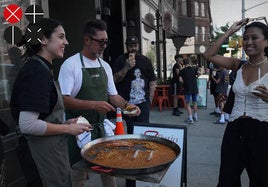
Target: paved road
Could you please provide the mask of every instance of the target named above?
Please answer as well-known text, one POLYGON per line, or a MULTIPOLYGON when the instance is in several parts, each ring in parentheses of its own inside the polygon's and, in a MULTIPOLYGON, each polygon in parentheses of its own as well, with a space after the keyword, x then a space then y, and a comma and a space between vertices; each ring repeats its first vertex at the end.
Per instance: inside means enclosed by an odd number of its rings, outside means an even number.
MULTIPOLYGON (((185 113, 180 116, 175 116, 171 115, 173 109, 169 108, 164 108, 160 113, 157 107, 153 107, 150 118, 151 123, 158 123, 178 125, 187 125, 187 187, 216 187, 220 162, 220 150, 221 142, 224 131, 226 125, 216 125, 212 123, 218 118, 208 113, 213 112, 214 106, 212 96, 208 94, 207 103, 207 109, 199 109, 198 114, 198 122, 192 125, 185 124, 184 121, 187 117, 186 111, 184 109, 183 112, 185 113)), ((242 187, 248 187, 248 180, 244 173, 242 179, 242 187)), ((117 178, 118 187, 125 187, 124 179, 117 178)), ((91 186, 95 186, 92 184, 94 183, 91 179, 91 186)), ((94 181, 97 182, 97 175, 96 177, 94 181)), ((99 182, 98 181, 98 186, 101 186, 99 182)), ((159 187, 156 184, 155 187, 159 187)))
POLYGON ((184 124, 184 120, 188 118, 185 109, 184 114, 178 117, 176 116, 172 116, 170 110, 166 110, 161 113, 161 118, 157 119, 157 116, 160 116, 156 107, 153 111, 151 117, 151 121, 154 122, 154 121, 165 122, 169 124, 174 124, 187 125, 187 187, 215 187, 217 182, 219 164, 220 154, 220 148, 222 136, 226 125, 216 125, 212 123, 218 118, 208 113, 213 112, 214 106, 212 100, 212 98, 209 94, 207 100, 207 108, 203 109, 199 109, 198 114, 198 121, 193 125, 184 124))

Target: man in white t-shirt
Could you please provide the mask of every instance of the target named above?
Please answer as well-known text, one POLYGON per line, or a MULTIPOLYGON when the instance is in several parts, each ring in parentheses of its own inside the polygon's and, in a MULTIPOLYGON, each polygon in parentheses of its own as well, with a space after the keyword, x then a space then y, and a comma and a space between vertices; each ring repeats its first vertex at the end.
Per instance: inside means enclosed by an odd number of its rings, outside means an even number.
MULTIPOLYGON (((103 123, 106 112, 115 111, 115 107, 125 108, 130 105, 137 108, 137 113, 132 116, 136 116, 140 114, 140 109, 136 105, 130 104, 119 95, 118 94, 114 83, 112 71, 108 63, 103 60, 100 57, 107 46, 108 42, 107 30, 105 22, 98 20, 89 21, 84 25, 83 42, 83 47, 82 51, 68 58, 62 65, 59 74, 59 80, 64 100, 65 108, 66 118, 77 117, 82 116, 86 118, 93 127, 91 134, 92 140, 102 137, 105 135, 103 123)), ((71 165, 77 162, 81 159, 80 150, 76 143, 75 137, 69 137, 69 152, 71 165)), ((112 187, 115 186, 114 178, 108 177, 102 177, 103 185, 112 187)), ((79 185, 84 185, 80 183, 79 185)))

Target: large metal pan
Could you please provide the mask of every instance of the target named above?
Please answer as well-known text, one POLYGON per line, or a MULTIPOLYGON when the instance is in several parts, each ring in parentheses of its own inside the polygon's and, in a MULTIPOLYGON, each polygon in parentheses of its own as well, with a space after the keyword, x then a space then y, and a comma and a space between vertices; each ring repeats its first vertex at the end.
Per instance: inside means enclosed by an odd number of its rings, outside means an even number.
POLYGON ((81 153, 82 157, 88 162, 90 168, 93 170, 100 172, 104 172, 113 175, 138 175, 149 174, 161 171, 168 168, 177 158, 179 155, 181 151, 180 147, 175 143, 167 139, 158 137, 157 136, 143 135, 138 135, 132 134, 130 135, 118 135, 107 137, 97 139, 92 141, 87 144, 82 148, 81 153), (119 141, 126 140, 128 139, 133 139, 151 141, 159 143, 164 145, 170 148, 174 151, 176 155, 175 159, 166 163, 155 166, 144 168, 140 168, 136 169, 130 168, 125 169, 119 168, 112 168, 100 165, 95 164, 88 158, 87 154, 91 149, 94 145, 105 142, 112 141, 121 140, 119 141))

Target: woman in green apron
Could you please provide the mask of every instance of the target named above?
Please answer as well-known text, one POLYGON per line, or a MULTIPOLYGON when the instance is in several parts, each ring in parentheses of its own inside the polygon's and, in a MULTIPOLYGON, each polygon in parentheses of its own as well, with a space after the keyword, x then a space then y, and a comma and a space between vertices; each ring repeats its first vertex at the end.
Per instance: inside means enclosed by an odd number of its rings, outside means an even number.
POLYGON ((62 58, 64 53, 64 49, 68 42, 65 36, 65 32, 61 24, 53 19, 45 18, 35 25, 39 27, 43 33, 42 41, 27 40, 26 45, 27 50, 24 56, 27 60, 25 64, 20 71, 16 80, 11 97, 11 107, 12 113, 19 125, 21 131, 26 138, 31 154, 40 176, 43 186, 50 187, 72 187, 69 159, 68 156, 67 134, 77 135, 92 128, 90 124, 76 124, 76 119, 71 119, 64 122, 63 118, 64 114, 64 107, 61 92, 58 83, 53 80, 52 65, 52 60, 56 58, 62 58))

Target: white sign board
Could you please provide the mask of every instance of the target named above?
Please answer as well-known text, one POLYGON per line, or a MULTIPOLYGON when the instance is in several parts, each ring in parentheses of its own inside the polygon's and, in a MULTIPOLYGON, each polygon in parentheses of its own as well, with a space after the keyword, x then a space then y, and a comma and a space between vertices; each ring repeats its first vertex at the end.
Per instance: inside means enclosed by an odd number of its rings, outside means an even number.
POLYGON ((205 78, 198 78, 197 81, 198 89, 199 93, 197 99, 197 105, 200 107, 207 107, 207 79, 205 78))
POLYGON ((169 168, 167 172, 159 184, 155 183, 146 182, 140 181, 136 181, 136 187, 181 187, 183 183, 186 183, 186 130, 186 126, 182 126, 162 124, 134 124, 134 134, 139 134, 154 135, 156 134, 149 134, 145 132, 150 131, 157 131, 158 133, 157 137, 165 138, 170 140, 178 144, 181 149, 181 152, 177 159, 175 160, 169 168))

